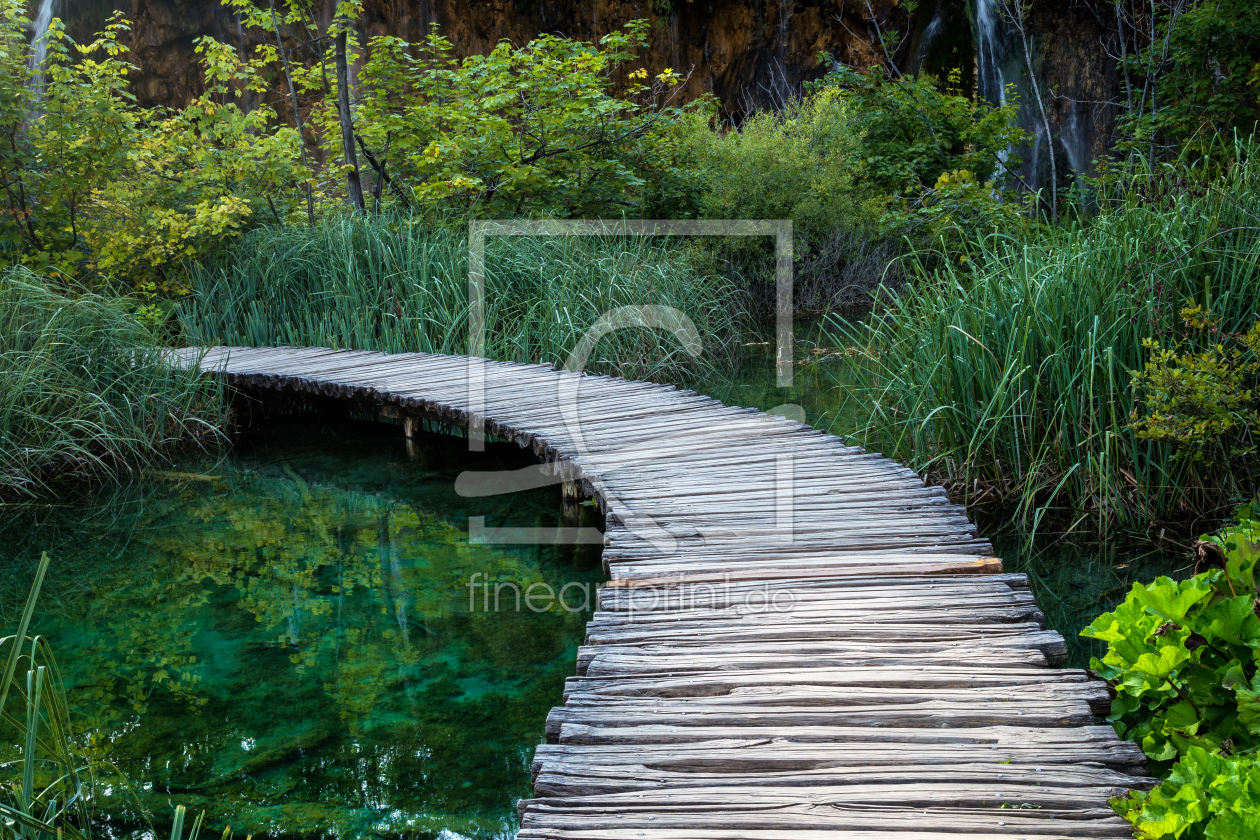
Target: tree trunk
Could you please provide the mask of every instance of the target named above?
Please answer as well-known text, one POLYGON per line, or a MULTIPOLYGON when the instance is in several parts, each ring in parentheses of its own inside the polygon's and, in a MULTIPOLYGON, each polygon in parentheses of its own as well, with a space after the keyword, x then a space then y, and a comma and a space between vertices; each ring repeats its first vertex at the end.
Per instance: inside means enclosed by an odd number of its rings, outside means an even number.
POLYGON ((349 94, 349 86, 347 60, 347 35, 348 21, 343 21, 337 32, 335 43, 335 56, 338 91, 338 109, 342 138, 343 151, 347 165, 347 181, 348 197, 352 207, 363 212, 365 205, 357 162, 349 94))
MULTIPOLYGON (((296 128, 299 135, 301 158, 304 170, 309 174, 306 144, 300 113, 300 104, 295 88, 286 50, 282 42, 280 30, 275 9, 274 0, 269 0, 271 16, 278 49, 281 56, 292 103, 294 110, 296 128)), ((308 225, 313 228, 314 224, 313 201, 311 187, 309 180, 304 184, 307 209, 308 225)))

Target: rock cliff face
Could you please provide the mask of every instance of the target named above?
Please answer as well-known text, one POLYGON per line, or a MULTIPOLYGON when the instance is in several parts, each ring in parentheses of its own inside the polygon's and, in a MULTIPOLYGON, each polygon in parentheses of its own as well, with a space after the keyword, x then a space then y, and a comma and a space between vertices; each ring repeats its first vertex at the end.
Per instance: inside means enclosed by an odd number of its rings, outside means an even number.
MULTIPOLYGON (((867 66, 877 61, 872 15, 886 32, 895 33, 903 44, 893 57, 909 64, 913 59, 915 17, 905 11, 897 0, 645 0, 366 0, 359 26, 364 36, 388 34, 419 41, 434 22, 463 54, 484 53, 503 38, 521 45, 542 31, 593 41, 631 20, 642 18, 651 21, 650 45, 645 56, 649 69, 658 72, 669 66, 690 77, 684 94, 689 98, 711 91, 733 112, 774 105, 799 87, 800 82, 823 73, 815 57, 823 50, 852 65, 867 66)), ((133 22, 132 41, 137 96, 147 104, 180 105, 198 92, 199 81, 192 41, 204 35, 247 47, 268 38, 268 33, 241 28, 236 15, 215 0, 78 0, 58 12, 69 20, 72 36, 84 39, 104 22, 111 7, 120 7, 133 22)), ((329 15, 333 0, 322 0, 329 15)))
MULTIPOLYGON (((923 68, 939 74, 960 68, 966 86, 995 101, 1001 88, 1012 84, 1023 102, 1021 121, 1036 139, 1024 152, 1026 177, 1042 184, 1048 172, 1047 146, 1032 99, 1022 47, 1000 15, 1000 0, 920 0, 914 12, 907 11, 903 0, 366 0, 359 25, 363 36, 388 34, 419 41, 435 23, 463 54, 483 53, 504 38, 521 45, 542 31, 592 41, 635 18, 651 21, 650 45, 644 58, 653 73, 668 67, 690 75, 683 94, 689 99, 708 92, 716 95, 730 117, 778 104, 825 70, 816 61, 820 51, 857 68, 890 62, 903 71, 923 68), (893 46, 883 51, 877 33, 882 31, 893 46)), ((1029 24, 1034 70, 1042 83, 1060 159, 1060 182, 1070 182, 1069 166, 1081 171, 1106 148, 1115 119, 1116 69, 1098 43, 1102 25, 1090 6, 1103 0, 1034 0, 1029 24)), ((54 0, 77 41, 102 27, 111 10, 118 7, 134 23, 131 35, 136 93, 143 104, 181 105, 199 92, 201 81, 192 42, 205 34, 247 49, 271 35, 242 27, 236 15, 214 0, 54 0)), ((330 16, 335 0, 316 0, 330 16)))

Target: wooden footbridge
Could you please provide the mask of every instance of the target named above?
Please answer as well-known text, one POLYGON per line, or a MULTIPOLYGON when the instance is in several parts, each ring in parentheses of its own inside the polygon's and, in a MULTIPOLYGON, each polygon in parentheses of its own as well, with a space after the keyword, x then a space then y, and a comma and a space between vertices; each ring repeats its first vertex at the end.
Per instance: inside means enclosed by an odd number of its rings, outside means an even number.
POLYGON ((1062 636, 1046 629, 1023 575, 1007 574, 961 509, 905 467, 795 422, 659 385, 556 371, 552 367, 472 361, 464 357, 280 348, 212 348, 200 363, 238 386, 325 395, 378 405, 383 414, 466 426, 532 448, 548 473, 597 500, 607 519, 604 560, 609 577, 560 707, 553 709, 533 761, 535 798, 520 802, 520 840, 944 840, 962 835, 998 838, 1129 838, 1129 826, 1108 808, 1108 798, 1151 784, 1141 751, 1095 721, 1109 706, 1109 688, 1083 671, 1054 668, 1066 655, 1062 636))

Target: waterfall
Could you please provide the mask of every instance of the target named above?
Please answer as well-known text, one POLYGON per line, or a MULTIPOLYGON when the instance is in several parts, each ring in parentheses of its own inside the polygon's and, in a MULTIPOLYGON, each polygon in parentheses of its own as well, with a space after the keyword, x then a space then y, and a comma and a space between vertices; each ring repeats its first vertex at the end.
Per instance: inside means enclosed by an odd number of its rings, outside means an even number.
POLYGON ((1069 103, 1068 114, 1061 127, 1059 137, 1060 143, 1066 154, 1071 172, 1075 177, 1080 191, 1080 199, 1083 211, 1085 208, 1085 186, 1081 179, 1091 166, 1088 149, 1088 143, 1078 117, 1078 112, 1082 106, 1080 103, 1069 103))
POLYGON ((934 13, 923 33, 912 64, 912 70, 916 73, 923 67, 932 46, 942 29, 944 21, 944 15, 942 3, 938 3, 934 13))
POLYGON ((54 0, 41 0, 41 4, 33 24, 32 49, 30 59, 30 68, 39 73, 47 56, 47 33, 52 21, 54 0))
MULTIPOLYGON (((1046 105, 1050 111, 1051 135, 1047 136, 1033 92, 1018 32, 1014 30, 1002 11, 1006 0, 969 0, 974 39, 977 94, 994 105, 1005 105, 1008 100, 1007 86, 1012 85, 1018 97, 1019 108, 1016 122, 1028 135, 1028 141, 1018 151, 1022 160, 1021 177, 1034 191, 1042 186, 1049 175, 1049 150, 1053 148, 1061 177, 1069 175, 1078 179, 1090 170, 1088 118, 1078 113, 1082 104, 1068 100, 1065 107, 1050 100, 1046 105)), ((1034 70, 1042 78, 1042 63, 1054 61, 1054 44, 1044 46, 1051 54, 1043 55, 1039 35, 1029 34, 1034 70)), ((1063 91, 1070 96, 1074 91, 1063 91)))
POLYGON ((976 52, 977 86, 979 95, 994 105, 1003 105, 1006 100, 1005 80, 1003 70, 1003 63, 1006 58, 1006 29, 994 0, 974 0, 973 20, 976 36, 976 52))

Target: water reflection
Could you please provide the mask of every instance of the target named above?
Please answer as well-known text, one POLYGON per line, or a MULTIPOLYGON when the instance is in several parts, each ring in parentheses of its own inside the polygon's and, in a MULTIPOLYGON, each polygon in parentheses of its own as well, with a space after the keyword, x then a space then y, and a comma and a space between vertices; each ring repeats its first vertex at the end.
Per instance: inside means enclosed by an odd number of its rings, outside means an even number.
MULTIPOLYGON (((511 836, 514 800, 529 793, 528 764, 550 706, 558 702, 588 615, 568 612, 470 612, 466 583, 474 573, 520 584, 595 580, 599 567, 597 550, 566 546, 492 547, 468 544, 465 517, 485 514, 490 525, 557 525, 561 506, 555 488, 496 499, 460 500, 450 486, 469 456, 448 440, 434 439, 418 459, 408 457, 398 430, 311 423, 289 428, 218 464, 183 463, 127 496, 104 500, 111 510, 78 520, 75 510, 28 512, 5 527, 7 579, 18 579, 41 548, 73 552, 41 605, 39 631, 49 635, 62 666, 77 720, 94 728, 93 745, 133 780, 142 781, 139 802, 160 818, 182 803, 218 830, 316 836, 511 836)), ((116 792, 104 810, 117 831, 138 821, 131 797, 116 792)), ((518 467, 513 447, 488 453, 478 468, 518 467)))

